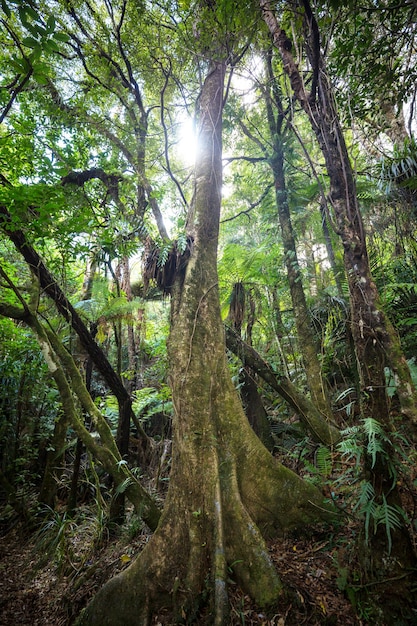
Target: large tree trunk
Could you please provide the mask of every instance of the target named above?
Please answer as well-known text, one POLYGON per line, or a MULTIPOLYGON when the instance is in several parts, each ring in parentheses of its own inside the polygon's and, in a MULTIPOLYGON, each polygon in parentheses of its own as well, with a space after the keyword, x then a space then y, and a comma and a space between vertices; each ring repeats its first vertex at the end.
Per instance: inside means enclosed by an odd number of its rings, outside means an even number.
POLYGON ((268 554, 262 534, 298 526, 331 513, 322 509, 322 494, 275 461, 250 428, 232 382, 225 353, 225 337, 220 313, 217 272, 217 244, 222 174, 221 147, 224 65, 219 61, 211 65, 200 96, 200 146, 197 158, 195 202, 190 232, 195 242, 184 277, 178 277, 172 293, 172 323, 169 344, 171 382, 175 414, 173 428, 173 463, 167 500, 159 527, 142 553, 129 568, 108 583, 94 599, 81 619, 81 624, 137 626, 150 623, 150 616, 162 606, 171 606, 174 621, 185 618, 190 623, 197 623, 196 613, 204 596, 210 610, 210 623, 227 624, 227 580, 231 570, 242 587, 260 605, 273 604, 283 589, 268 554))

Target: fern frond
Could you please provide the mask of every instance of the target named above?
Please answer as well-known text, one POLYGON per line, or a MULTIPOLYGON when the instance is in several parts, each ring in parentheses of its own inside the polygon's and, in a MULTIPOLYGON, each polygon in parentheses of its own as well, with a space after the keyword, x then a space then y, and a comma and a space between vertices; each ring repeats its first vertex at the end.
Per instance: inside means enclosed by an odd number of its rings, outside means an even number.
POLYGON ((360 509, 359 510, 360 513, 364 513, 366 508, 370 502, 374 502, 375 496, 375 491, 373 485, 368 481, 364 481, 361 485, 360 491, 359 495, 358 500, 353 509, 354 510, 360 509))
POLYGON ((169 255, 172 250, 172 242, 168 240, 169 241, 164 241, 162 246, 158 249, 158 255, 157 264, 158 268, 162 268, 167 262, 169 255))
POLYGON ((404 518, 404 512, 397 506, 389 505, 384 494, 382 496, 382 503, 380 504, 375 512, 375 527, 381 524, 385 526, 388 544, 388 553, 391 553, 392 545, 392 539, 391 534, 393 530, 401 528, 404 518))
POLYGON ((316 464, 317 468, 321 475, 326 477, 330 475, 332 468, 332 460, 331 451, 325 446, 320 446, 316 453, 316 464))
POLYGON ((186 233, 180 233, 177 238, 176 241, 178 252, 181 254, 183 254, 187 248, 188 238, 186 233))
POLYGON ((378 454, 384 453, 384 444, 387 440, 387 437, 381 424, 373 418, 366 418, 362 420, 364 433, 367 439, 367 451, 372 460, 372 468, 375 466, 378 454))
POLYGON ((337 448, 341 453, 344 458, 349 461, 350 460, 355 459, 356 469, 360 465, 363 454, 363 445, 361 441, 354 436, 343 440, 337 445, 337 448))
POLYGON ((129 476, 122 481, 122 482, 118 484, 114 491, 114 497, 116 497, 124 493, 128 487, 134 483, 133 477, 129 476))
POLYGON ((363 424, 363 428, 366 436, 370 438, 378 436, 384 436, 385 434, 382 425, 378 421, 373 418, 365 418, 361 420, 363 424))

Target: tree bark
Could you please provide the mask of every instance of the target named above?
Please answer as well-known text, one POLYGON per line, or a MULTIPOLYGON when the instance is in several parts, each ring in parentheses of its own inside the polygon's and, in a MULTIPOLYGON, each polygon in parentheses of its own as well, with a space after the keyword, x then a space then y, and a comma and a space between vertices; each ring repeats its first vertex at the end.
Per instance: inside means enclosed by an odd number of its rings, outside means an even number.
POLYGON ((325 420, 332 420, 333 416, 331 406, 317 353, 317 344, 313 332, 310 314, 306 302, 301 272, 299 267, 296 243, 290 212, 284 168, 284 141, 283 130, 284 114, 279 86, 273 71, 270 54, 266 64, 269 80, 269 87, 264 93, 270 137, 272 145, 272 155, 268 161, 273 174, 277 209, 292 304, 297 332, 299 349, 301 353, 308 386, 313 402, 325 420))
POLYGON ((72 357, 62 344, 52 329, 41 324, 35 314, 30 311, 26 304, 23 309, 11 305, 1 305, 0 314, 15 319, 19 319, 30 327, 36 336, 51 375, 56 383, 61 399, 63 411, 78 437, 95 458, 102 464, 104 468, 112 477, 116 485, 124 484, 125 493, 134 506, 137 513, 148 525, 151 530, 156 529, 160 516, 160 512, 155 502, 139 483, 129 470, 125 462, 121 457, 108 424, 92 400, 79 371, 72 357), (80 418, 74 402, 74 393, 77 397, 82 407, 90 416, 93 424, 101 439, 101 446, 96 442, 80 418))
MULTIPOLYGON (((364 230, 356 192, 355 180, 339 119, 336 105, 330 82, 321 53, 318 27, 308 0, 303 0, 305 38, 307 50, 312 69, 311 93, 306 92, 303 80, 291 53, 292 43, 279 25, 268 0, 259 0, 263 16, 282 58, 284 69, 289 77, 294 94, 308 117, 324 157, 330 182, 329 203, 332 208, 337 231, 341 239, 344 252, 344 262, 350 295, 352 332, 361 386, 360 404, 363 416, 372 418, 381 424, 388 435, 395 427, 391 421, 386 390, 385 367, 390 367, 396 376, 397 390, 402 412, 414 432, 417 422, 417 396, 398 336, 382 309, 376 286, 371 275, 364 230)), ((381 542, 381 528, 369 537, 370 549, 378 564, 379 576, 387 578, 411 568, 415 565, 415 556, 410 550, 410 540, 404 524, 398 532, 393 533, 392 547, 388 547, 387 538, 381 542)), ((389 461, 392 449, 376 454, 376 459, 367 458, 365 462, 369 481, 373 484, 378 503, 384 502, 395 507, 400 501, 397 485, 393 484, 389 461)), ((374 576, 377 570, 367 572, 374 576)))

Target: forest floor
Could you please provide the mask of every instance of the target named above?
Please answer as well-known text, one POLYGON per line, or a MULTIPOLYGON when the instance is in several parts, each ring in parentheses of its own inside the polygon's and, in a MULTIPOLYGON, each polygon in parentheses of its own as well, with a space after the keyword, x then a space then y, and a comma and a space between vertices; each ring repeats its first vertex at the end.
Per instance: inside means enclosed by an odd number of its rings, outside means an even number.
MULTIPOLYGON (((0 626, 69 626, 90 597, 99 589, 106 580, 126 567, 147 539, 146 532, 141 532, 132 540, 122 534, 119 538, 108 537, 80 568, 63 559, 61 566, 56 559, 44 561, 38 541, 32 537, 26 537, 20 526, 16 526, 0 539, 0 626)), ((232 588, 232 602, 230 624, 237 625, 291 626, 333 624, 347 626, 354 626, 367 623, 356 618, 351 604, 341 589, 344 584, 343 571, 338 567, 336 538, 332 533, 316 530, 308 536, 290 537, 270 542, 270 552, 285 585, 292 591, 291 600, 286 599, 274 615, 268 617, 254 608, 248 598, 232 588)), ((169 624, 164 615, 160 615, 153 624, 169 624)))
MULTIPOLYGON (((0 626, 71 626, 79 613, 89 600, 107 580, 128 566, 150 538, 149 532, 128 509, 125 524, 110 531, 103 510, 96 501, 91 499, 78 509, 76 521, 66 516, 64 502, 46 518, 39 519, 37 526, 29 532, 19 521, 11 508, 0 502, 0 626)), ((362 575, 354 547, 360 532, 360 522, 353 515, 346 515, 339 526, 319 526, 269 541, 268 545, 271 556, 287 592, 272 614, 267 615, 257 609, 231 580, 229 589, 231 601, 230 626, 386 626, 384 619, 378 619, 360 590, 369 587, 362 575)), ((412 540, 417 541, 416 523, 417 494, 415 489, 405 491, 407 509, 413 522, 411 526, 412 540)), ((160 613, 152 623, 159 626, 171 626, 169 616, 160 613)), ((417 625, 417 594, 416 590, 415 607, 416 622, 407 622, 417 625)), ((417 485, 417 468, 414 468, 414 484, 417 485)), ((194 624, 205 624, 204 616, 194 624)))

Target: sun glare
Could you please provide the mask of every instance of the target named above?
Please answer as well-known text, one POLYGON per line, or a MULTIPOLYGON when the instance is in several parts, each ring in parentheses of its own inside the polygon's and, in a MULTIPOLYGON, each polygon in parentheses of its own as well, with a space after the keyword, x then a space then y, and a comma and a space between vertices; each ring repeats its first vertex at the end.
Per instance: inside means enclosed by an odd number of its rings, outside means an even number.
POLYGON ((181 123, 179 133, 179 140, 176 147, 177 153, 179 157, 183 162, 185 166, 192 166, 195 160, 197 144, 197 137, 194 120, 188 119, 181 123))

